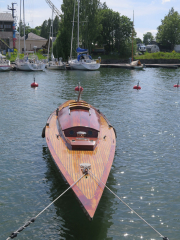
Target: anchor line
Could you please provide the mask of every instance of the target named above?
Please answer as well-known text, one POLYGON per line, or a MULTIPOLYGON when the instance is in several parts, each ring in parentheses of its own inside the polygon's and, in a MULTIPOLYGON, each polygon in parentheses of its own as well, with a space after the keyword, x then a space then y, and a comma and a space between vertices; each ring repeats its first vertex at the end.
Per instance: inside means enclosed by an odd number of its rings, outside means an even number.
POLYGON ((124 204, 133 212, 143 221, 157 233, 164 239, 162 240, 170 240, 166 237, 165 237, 160 233, 150 224, 144 219, 134 210, 126 203, 117 195, 109 188, 99 179, 89 170, 88 172, 90 172, 90 174, 94 177, 98 184, 99 182, 99 181, 115 196, 124 204))
POLYGON ((32 218, 21 227, 17 230, 16 231, 11 233, 11 234, 6 240, 12 239, 16 237, 17 237, 18 232, 19 233, 32 223, 35 222, 36 218, 39 216, 54 203, 61 197, 70 189, 73 188, 74 185, 76 185, 76 183, 80 181, 86 174, 83 174, 80 178, 69 187, 61 194, 52 202, 47 206, 33 218, 32 218))

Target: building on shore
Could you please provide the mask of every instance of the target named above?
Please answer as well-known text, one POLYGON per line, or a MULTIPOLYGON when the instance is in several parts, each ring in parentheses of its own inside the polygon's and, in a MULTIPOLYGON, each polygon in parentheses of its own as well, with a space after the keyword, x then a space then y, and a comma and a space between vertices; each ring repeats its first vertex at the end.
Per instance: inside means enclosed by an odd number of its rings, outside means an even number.
POLYGON ((0 51, 4 50, 8 51, 9 48, 13 49, 13 26, 14 20, 11 13, 0 13, 0 51))
MULTIPOLYGON (((35 50, 35 49, 37 50, 43 48, 47 42, 47 39, 46 39, 35 34, 31 32, 27 34, 26 33, 25 42, 26 48, 26 52, 31 52, 35 50)), ((24 51, 24 36, 22 37, 20 37, 20 50, 19 47, 19 32, 17 32, 16 35, 16 49, 20 51, 20 53, 23 53, 24 51)))

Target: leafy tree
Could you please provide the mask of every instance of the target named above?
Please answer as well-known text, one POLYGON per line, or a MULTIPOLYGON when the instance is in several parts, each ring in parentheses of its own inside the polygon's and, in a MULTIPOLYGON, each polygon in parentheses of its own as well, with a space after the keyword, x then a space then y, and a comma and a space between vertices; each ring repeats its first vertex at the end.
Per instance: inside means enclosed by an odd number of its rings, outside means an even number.
MULTIPOLYGON (((53 46, 53 52, 55 57, 63 57, 61 58, 66 59, 70 56, 71 38, 72 25, 73 15, 74 5, 74 1, 70 0, 64 0, 62 6, 61 4, 61 9, 63 13, 60 17, 61 17, 60 26, 59 24, 59 29, 56 40, 53 46)), ((76 37, 77 28, 76 25, 78 24, 75 24, 74 35, 76 37)), ((73 20, 77 21, 77 17, 73 20)), ((75 40, 73 42, 75 45, 75 40)))
POLYGON ((143 34, 143 42, 146 46, 147 45, 152 41, 154 40, 154 38, 151 32, 147 32, 146 34, 143 34))
POLYGON ((136 44, 141 44, 142 42, 143 41, 139 38, 135 38, 136 42, 136 44))
POLYGON ((175 12, 173 7, 169 11, 168 15, 163 18, 165 19, 161 20, 161 22, 162 24, 157 28, 158 30, 156 37, 156 41, 159 43, 160 43, 165 46, 166 45, 170 44, 172 50, 174 49, 174 45, 179 44, 180 42, 180 16, 176 10, 175 12))
POLYGON ((53 22, 53 32, 54 34, 52 35, 56 36, 58 32, 60 25, 60 20, 58 16, 56 16, 53 22))
MULTIPOLYGON (((132 42, 132 34, 133 24, 131 20, 125 16, 120 16, 119 13, 112 10, 107 7, 106 3, 102 3, 98 0, 81 0, 80 2, 79 17, 80 21, 79 32, 79 43, 80 47, 84 48, 88 48, 90 53, 94 46, 101 46, 103 45, 108 52, 116 52, 124 56, 131 56, 132 42)), ((63 57, 63 59, 67 59, 70 54, 71 43, 72 27, 73 16, 74 8, 74 1, 70 0, 63 0, 61 7, 62 12, 61 19, 59 26, 59 31, 53 49, 55 57, 63 57)), ((77 55, 76 54, 77 42, 77 2, 75 2, 75 17, 74 21, 73 42, 73 56, 77 55)), ((136 35, 134 31, 134 36, 136 35)))
POLYGON ((96 40, 99 46, 100 45, 104 45, 106 51, 109 52, 116 52, 122 56, 129 56, 131 55, 132 43, 132 34, 133 24, 128 17, 124 16, 120 16, 120 14, 108 8, 103 8, 99 10, 99 14, 100 22, 102 29, 98 36, 96 40))
MULTIPOLYGON (((82 0, 79 4, 79 18, 80 22, 79 29, 79 43, 80 47, 84 48, 88 48, 91 53, 92 42, 93 43, 95 38, 99 35, 100 27, 98 16, 98 12, 99 0, 95 0, 91 1, 87 0, 82 0)), ((66 59, 70 56, 71 41, 72 29, 72 24, 74 8, 74 1, 70 0, 63 0, 63 4, 61 5, 61 9, 63 13, 61 17, 61 19, 59 31, 56 41, 54 45, 54 54, 56 57, 56 53, 60 58, 60 56, 66 59)), ((77 47, 77 3, 76 1, 75 10, 74 28, 73 35, 73 56, 77 55, 75 50, 77 47)))
MULTIPOLYGON (((31 32, 35 34, 40 36, 40 32, 39 27, 31 28, 31 27, 26 25, 25 28, 25 34, 27 34, 31 32)), ((21 28, 20 35, 21 37, 24 36, 24 26, 21 22, 21 28)), ((17 30, 19 31, 19 26, 17 30)))
MULTIPOLYGON (((132 32, 133 34, 133 38, 137 37, 136 36, 136 33, 133 27, 133 23, 129 18, 125 16, 121 16, 120 18, 120 22, 119 29, 118 29, 120 32, 119 37, 120 37, 119 39, 117 35, 117 40, 115 41, 119 44, 118 51, 119 54, 124 57, 128 57, 132 55, 132 32)), ((135 39, 133 39, 133 53, 136 50, 134 44, 135 46, 135 39)))
POLYGON ((40 36, 46 38, 47 36, 47 32, 48 22, 49 21, 45 20, 42 25, 41 27, 41 31, 40 36))

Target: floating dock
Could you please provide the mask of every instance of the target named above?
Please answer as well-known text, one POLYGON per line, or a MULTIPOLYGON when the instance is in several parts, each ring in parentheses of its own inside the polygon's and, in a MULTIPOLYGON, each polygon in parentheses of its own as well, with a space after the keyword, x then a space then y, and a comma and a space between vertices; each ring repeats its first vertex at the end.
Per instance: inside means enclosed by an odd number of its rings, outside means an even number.
MULTIPOLYGON (((180 64, 145 64, 144 66, 147 68, 167 68, 178 69, 176 68, 180 67, 180 64)), ((130 64, 101 64, 101 68, 123 68, 130 69, 134 69, 134 67, 129 65, 130 64)))

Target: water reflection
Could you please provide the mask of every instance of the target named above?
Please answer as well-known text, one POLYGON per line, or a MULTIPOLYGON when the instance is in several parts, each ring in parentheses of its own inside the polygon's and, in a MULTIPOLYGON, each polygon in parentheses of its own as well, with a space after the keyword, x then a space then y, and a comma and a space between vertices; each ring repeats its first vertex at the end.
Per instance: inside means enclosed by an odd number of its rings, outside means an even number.
MULTIPOLYGON (((179 174, 180 164, 179 158, 180 152, 180 144, 179 140, 180 132, 180 117, 179 98, 180 90, 172 86, 177 83, 180 69, 148 69, 144 71, 131 71, 124 69, 101 69, 97 72, 92 72, 60 71, 37 73, 35 77, 39 85, 35 92, 30 86, 33 80, 33 73, 15 72, 1 73, 0 94, 1 129, 0 134, 2 140, 0 146, 1 159, 0 164, 0 186, 1 190, 0 199, 1 216, 0 221, 0 239, 6 239, 9 233, 22 225, 26 219, 36 215, 40 211, 69 186, 63 182, 48 152, 45 140, 40 137, 48 116, 63 102, 70 99, 76 99, 74 88, 80 80, 81 84, 84 88, 83 99, 101 110, 115 128, 117 133, 117 144, 115 157, 108 181, 108 186, 112 189, 160 232, 172 240, 179 240, 180 232, 179 224, 180 180, 179 174), (133 86, 137 84, 138 79, 142 88, 140 91, 134 91, 133 86)), ((21 233, 19 238, 23 240, 32 239, 87 239, 89 234, 91 239, 119 239, 123 240, 158 239, 157 233, 155 233, 106 190, 105 190, 98 207, 93 221, 89 223, 72 191, 68 192, 56 204, 51 206, 34 224, 21 233)))
MULTIPOLYGON (((61 197, 58 201, 54 203, 56 210, 57 219, 59 223, 59 236, 64 239, 114 239, 111 237, 107 238, 107 229, 111 228, 112 222, 111 220, 115 210, 112 207, 112 203, 114 200, 114 196, 110 194, 106 189, 103 194, 98 207, 95 214, 93 221, 89 221, 87 217, 83 211, 78 200, 72 190, 69 190, 65 195, 61 197)), ((50 190, 50 196, 51 202, 64 191, 68 188, 68 184, 64 180, 57 168, 53 160, 47 147, 43 147, 42 152, 43 158, 47 165, 47 170, 45 174, 50 190)), ((113 189, 113 185, 115 185, 115 180, 111 172, 108 181, 108 186, 113 189)))

